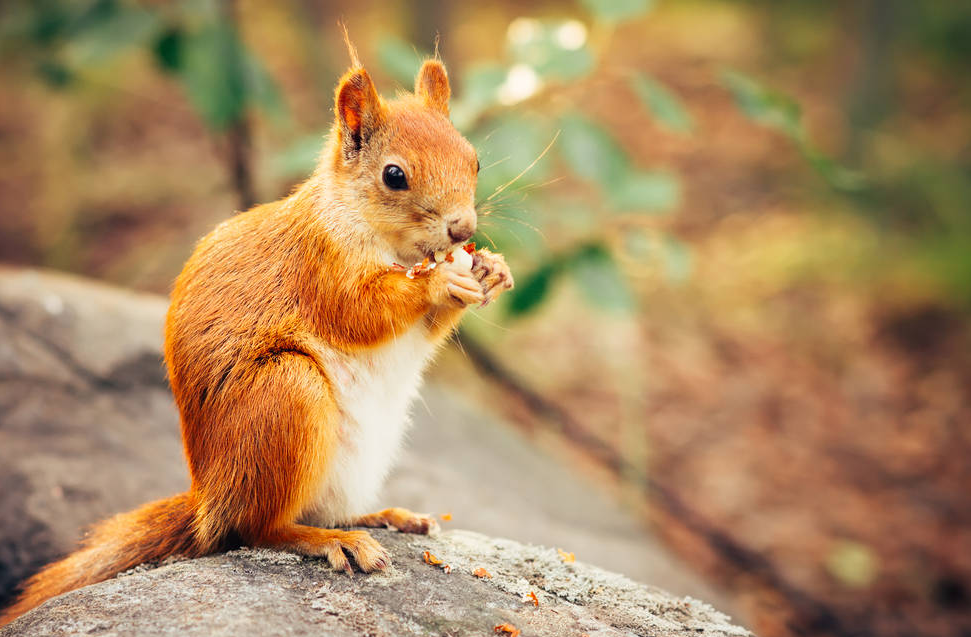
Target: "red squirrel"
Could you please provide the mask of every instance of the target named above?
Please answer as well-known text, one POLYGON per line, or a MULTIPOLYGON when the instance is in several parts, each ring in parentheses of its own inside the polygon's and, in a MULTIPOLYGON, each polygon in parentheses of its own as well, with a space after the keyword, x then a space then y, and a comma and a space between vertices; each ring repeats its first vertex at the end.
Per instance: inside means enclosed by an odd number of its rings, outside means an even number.
POLYGON ((453 329, 468 306, 490 302, 514 283, 502 256, 483 249, 474 252, 472 266, 452 258, 430 265, 469 240, 476 228, 475 192, 479 165, 474 148, 448 121, 450 88, 445 68, 436 58, 423 62, 413 93, 384 101, 352 51, 352 68, 343 75, 336 90, 334 126, 314 173, 287 198, 257 207, 222 222, 198 244, 175 283, 166 321, 164 354, 172 390, 180 412, 182 437, 192 483, 186 492, 95 524, 78 550, 28 579, 19 598, 0 615, 1 626, 55 595, 106 579, 144 562, 156 562, 174 554, 193 558, 238 546, 269 547, 326 558, 333 568, 351 571, 349 556, 364 573, 382 569, 391 562, 387 551, 365 531, 334 527, 392 527, 410 533, 427 533, 437 525, 432 517, 397 508, 367 514, 400 446, 424 365, 453 329), (407 270, 397 265, 426 260, 426 267, 407 270))

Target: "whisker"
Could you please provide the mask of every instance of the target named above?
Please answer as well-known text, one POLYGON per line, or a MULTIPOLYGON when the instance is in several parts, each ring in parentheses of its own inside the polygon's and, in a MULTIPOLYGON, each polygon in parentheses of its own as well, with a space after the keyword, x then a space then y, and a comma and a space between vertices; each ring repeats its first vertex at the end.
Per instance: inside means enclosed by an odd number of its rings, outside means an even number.
POLYGON ((491 245, 491 246, 494 250, 498 250, 497 246, 490 236, 484 230, 480 229, 478 231, 482 233, 482 234, 491 245))
POLYGON ((505 184, 501 186, 489 196, 486 200, 490 200, 520 179, 524 175, 536 165, 550 150, 561 132, 557 131, 552 140, 536 159, 535 159, 515 177, 505 184))
POLYGON ((519 187, 510 189, 501 197, 496 201, 503 202, 510 198, 518 196, 520 201, 524 201, 527 197, 529 191, 534 190, 548 186, 566 178, 562 175, 543 182, 536 182, 525 184, 519 187))
POLYGON ((521 247, 526 247, 525 242, 519 237, 517 233, 513 232, 508 228, 500 228, 506 230, 507 230, 510 235, 518 242, 521 247))
POLYGON ((485 202, 485 208, 494 210, 507 209, 512 206, 524 202, 527 196, 520 194, 518 191, 514 190, 503 194, 503 196, 496 200, 491 202, 485 202))
POLYGON ((512 155, 507 155, 507 156, 492 163, 486 166, 481 168, 481 172, 482 171, 488 170, 510 159, 512 155))
POLYGON ((521 219, 514 217, 500 215, 496 213, 495 218, 502 219, 518 223, 532 230, 542 237, 543 239, 548 241, 548 239, 542 231, 542 230, 535 226, 521 219))
POLYGON ((527 191, 536 189, 548 186, 566 178, 562 174, 561 176, 551 179, 545 182, 540 183, 528 184, 520 188, 514 190, 514 192, 519 193, 526 193, 527 191))
POLYGON ((478 205, 476 209, 485 214, 489 214, 496 210, 501 210, 510 208, 513 205, 520 203, 525 200, 525 196, 520 196, 517 200, 512 200, 512 197, 519 193, 516 191, 512 191, 493 201, 485 201, 478 205))
MULTIPOLYGON (((478 312, 478 308, 469 308, 468 313, 475 317, 478 320, 488 325, 499 329, 506 332, 513 332, 514 330, 507 326, 498 324, 485 318, 478 312)), ((464 349, 462 349, 462 350, 464 354, 464 349)))
POLYGON ((500 128, 498 127, 487 133, 483 139, 483 141, 489 140, 494 134, 500 130, 500 128))

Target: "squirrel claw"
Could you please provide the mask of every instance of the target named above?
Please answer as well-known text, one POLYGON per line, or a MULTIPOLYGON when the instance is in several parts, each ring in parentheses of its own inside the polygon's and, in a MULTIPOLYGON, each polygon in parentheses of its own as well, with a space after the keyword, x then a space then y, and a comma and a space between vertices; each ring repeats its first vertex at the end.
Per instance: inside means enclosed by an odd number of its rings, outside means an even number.
POLYGON ((511 272, 502 255, 493 253, 483 249, 476 253, 477 261, 473 268, 473 274, 479 281, 485 297, 480 307, 484 307, 496 299, 503 291, 514 288, 514 282, 511 272))

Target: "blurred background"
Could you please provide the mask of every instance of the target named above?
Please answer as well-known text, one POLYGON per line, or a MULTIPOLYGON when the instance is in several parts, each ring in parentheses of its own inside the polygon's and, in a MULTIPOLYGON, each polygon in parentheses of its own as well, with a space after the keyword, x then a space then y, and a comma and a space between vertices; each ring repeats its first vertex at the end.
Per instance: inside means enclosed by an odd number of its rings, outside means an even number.
POLYGON ((348 62, 337 22, 342 18, 383 95, 410 88, 419 63, 437 47, 453 82, 452 120, 480 150, 480 243, 506 253, 518 286, 496 306, 473 312, 430 374, 521 428, 530 439, 618 498, 694 570, 725 593, 751 628, 762 635, 971 635, 971 187, 971 4, 940 0, 737 0, 522 2, 251 0, 20 0, 0 7, 0 263, 61 269, 136 289, 165 294, 198 238, 235 210, 281 197, 309 173, 331 122, 334 84, 348 62))

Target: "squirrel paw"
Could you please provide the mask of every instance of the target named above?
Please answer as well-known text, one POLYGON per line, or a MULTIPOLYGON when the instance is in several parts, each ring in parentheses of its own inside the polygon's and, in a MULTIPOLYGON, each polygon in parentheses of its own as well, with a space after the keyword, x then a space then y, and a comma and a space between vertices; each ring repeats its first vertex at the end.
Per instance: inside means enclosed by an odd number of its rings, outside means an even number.
POLYGON ((307 556, 325 557, 334 569, 351 573, 352 569, 348 554, 352 557, 360 570, 366 572, 382 570, 392 563, 388 551, 365 531, 348 531, 337 529, 324 529, 303 525, 293 524, 275 531, 256 544, 275 548, 293 551, 307 556))
POLYGON ((486 298, 480 282, 470 271, 447 264, 443 267, 439 268, 441 284, 434 299, 438 305, 457 305, 461 307, 484 303, 486 298))
POLYGON ((365 526, 375 528, 384 527, 393 528, 405 533, 428 535, 435 535, 439 530, 439 526, 436 520, 430 515, 416 513, 406 509, 396 507, 383 510, 379 512, 363 516, 354 521, 354 526, 365 526))
POLYGON ((487 305, 496 299, 503 291, 514 288, 514 281, 510 270, 503 256, 483 248, 473 253, 473 261, 472 274, 480 283, 485 298, 481 305, 487 305))
POLYGON ((391 564, 390 555, 384 547, 370 536, 366 531, 342 531, 340 535, 325 543, 320 547, 321 553, 335 570, 342 570, 348 573, 352 573, 352 569, 346 553, 351 555, 360 570, 366 573, 384 569, 391 564))

